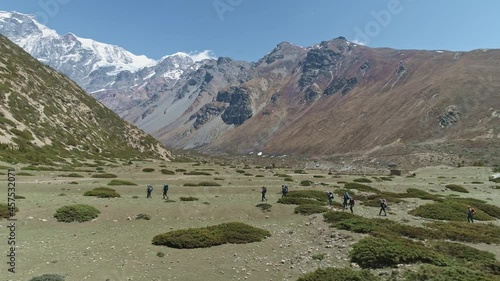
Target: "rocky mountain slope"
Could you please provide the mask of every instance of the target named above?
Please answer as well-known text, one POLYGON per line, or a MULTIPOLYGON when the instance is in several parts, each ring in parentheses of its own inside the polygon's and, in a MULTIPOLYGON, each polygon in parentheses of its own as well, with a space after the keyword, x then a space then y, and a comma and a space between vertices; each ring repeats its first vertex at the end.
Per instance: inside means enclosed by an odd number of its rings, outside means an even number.
POLYGON ((117 115, 85 93, 80 87, 66 77, 41 63, 5 37, 0 34, 0 100, 0 159, 4 161, 17 161, 39 163, 64 162, 68 159, 85 158, 122 158, 147 157, 168 159, 172 155, 153 138, 137 128, 123 121, 117 115))
POLYGON ((163 98, 143 105, 131 120, 169 146, 179 148, 195 148, 211 152, 245 153, 262 151, 266 154, 295 154, 325 156, 348 154, 394 155, 426 152, 484 155, 497 155, 500 135, 500 50, 479 50, 464 52, 376 49, 352 43, 341 37, 307 48, 282 43, 255 64, 246 64, 247 68, 241 68, 242 63, 227 59, 211 62, 211 66, 201 68, 188 79, 178 81, 177 88, 163 94, 163 98), (209 78, 229 75, 240 77, 220 83, 209 78), (216 69, 215 65, 224 65, 224 69, 216 69))

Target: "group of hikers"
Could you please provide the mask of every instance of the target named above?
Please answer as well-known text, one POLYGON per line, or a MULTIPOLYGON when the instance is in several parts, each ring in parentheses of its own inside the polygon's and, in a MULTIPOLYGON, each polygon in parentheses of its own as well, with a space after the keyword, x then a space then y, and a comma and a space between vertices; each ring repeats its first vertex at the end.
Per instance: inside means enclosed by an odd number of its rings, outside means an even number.
MULTIPOLYGON (((164 184, 163 189, 163 199, 169 199, 168 194, 167 196, 169 188, 168 184, 164 184)), ((152 198, 153 185, 149 184, 147 186, 147 198, 152 198)))
MULTIPOLYGON (((353 208, 355 205, 355 201, 347 191, 343 195, 343 209, 349 209, 353 214, 353 208)), ((475 209, 468 206, 467 213, 467 219, 470 224, 474 222, 475 209)), ((380 199, 380 207, 379 216, 382 215, 382 211, 384 214, 384 216, 387 216, 386 207, 387 209, 387 203, 386 199, 380 199)), ((333 207, 334 194, 331 190, 326 193, 327 200, 330 207, 333 207)), ((282 198, 287 197, 289 190, 287 185, 283 183, 281 194, 282 194, 282 198)), ((168 184, 164 184, 163 189, 163 199, 169 199, 168 194, 169 187, 168 184)), ((267 189, 264 185, 261 189, 262 198, 260 199, 263 201, 267 201, 266 192, 267 194, 267 189)), ((153 186, 149 184, 147 187, 147 198, 152 198, 153 186)))
MULTIPOLYGON (((343 209, 349 209, 353 214, 353 209, 355 205, 355 199, 348 193, 350 192, 345 192, 343 195, 343 209)), ((380 199, 380 208, 379 215, 382 215, 382 211, 384 214, 384 216, 387 216, 386 207, 387 209, 387 203, 386 199, 380 199)), ((326 194, 327 201, 329 206, 333 208, 334 193, 331 191, 327 191, 326 194)), ((282 198, 287 197, 289 190, 288 186, 284 183, 281 188, 283 188, 281 190, 282 198)), ((266 196, 267 192, 267 187, 263 186, 261 189, 261 201, 266 201, 268 200, 266 196)))

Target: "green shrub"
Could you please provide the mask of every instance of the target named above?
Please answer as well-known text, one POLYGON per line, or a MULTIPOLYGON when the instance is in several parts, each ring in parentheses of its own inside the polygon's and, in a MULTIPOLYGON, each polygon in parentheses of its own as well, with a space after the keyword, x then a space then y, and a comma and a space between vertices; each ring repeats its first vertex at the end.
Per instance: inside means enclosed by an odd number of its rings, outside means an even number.
POLYGON ((161 173, 167 175, 174 175, 175 173, 176 172, 166 169, 161 169, 161 173))
POLYGON ((262 178, 266 176, 262 175, 255 175, 255 177, 257 177, 262 178))
MULTIPOLYGON (((4 204, 0 203, 0 219, 4 218, 9 219, 7 218, 11 217, 11 214, 7 204, 4 204)), ((14 213, 19 211, 19 210, 16 206, 14 213)))
POLYGON ((391 236, 403 236, 411 238, 423 240, 428 239, 439 239, 445 237, 438 231, 431 229, 401 224, 391 220, 383 219, 377 219, 367 218, 349 213, 345 212, 328 212, 322 216, 324 216, 326 222, 331 223, 334 227, 358 233, 366 233, 378 236, 384 237, 388 235, 391 236))
POLYGON ((312 256, 311 258, 314 260, 323 261, 326 256, 326 254, 324 253, 320 254, 317 254, 312 256))
POLYGON ((198 184, 194 183, 186 183, 184 184, 183 185, 183 186, 192 187, 198 186, 198 184))
POLYGON ((244 176, 253 176, 253 174, 249 173, 245 173, 244 176))
POLYGON ((327 200, 327 197, 326 192, 317 190, 296 190, 292 191, 289 191, 286 197, 303 198, 315 199, 322 202, 327 200))
POLYGON ((66 279, 62 276, 57 274, 44 274, 39 276, 31 278, 29 281, 63 281, 66 279))
POLYGON ((187 170, 183 169, 177 169, 174 171, 182 173, 187 172, 187 170))
POLYGON ((392 179, 388 177, 380 177, 381 180, 386 181, 392 181, 392 179))
POLYGON ((379 193, 381 192, 377 189, 370 186, 358 183, 345 183, 344 188, 349 189, 355 189, 359 191, 366 192, 379 193))
POLYGON ((375 276, 370 272, 366 270, 354 270, 350 268, 320 268, 313 272, 304 275, 299 278, 298 281, 377 281, 381 280, 379 277, 375 276))
POLYGON ((137 184, 133 182, 129 181, 114 179, 115 180, 111 180, 108 184, 110 186, 137 186, 137 184))
POLYGON ((314 214, 327 212, 328 210, 328 208, 321 206, 313 204, 303 204, 298 206, 297 206, 294 211, 295 214, 309 215, 314 214))
POLYGON ((262 211, 267 211, 269 212, 272 207, 272 205, 267 203, 260 203, 255 206, 256 207, 261 208, 262 211))
POLYGON ((208 172, 198 171, 190 171, 192 172, 187 172, 183 174, 186 175, 196 175, 211 176, 212 174, 208 172))
POLYGON ((244 170, 239 169, 235 171, 238 173, 239 173, 243 174, 247 172, 244 170))
POLYGON ((309 180, 302 180, 300 183, 301 186, 310 186, 315 183, 309 180))
POLYGON ((139 219, 150 220, 151 218, 151 216, 146 214, 141 214, 143 213, 136 215, 136 217, 134 218, 139 219))
POLYGON ((324 202, 323 202, 313 199, 304 198, 292 197, 285 197, 278 199, 277 203, 283 204, 300 205, 308 204, 309 205, 319 205, 319 206, 327 204, 326 203, 326 198, 324 202))
POLYGON ((157 255, 159 257, 164 257, 165 255, 165 253, 163 252, 158 252, 157 255))
POLYGON ((354 179, 353 181, 359 183, 372 183, 372 181, 370 179, 366 178, 356 178, 358 179, 354 179))
POLYGON ((85 177, 84 176, 77 173, 71 173, 65 176, 68 177, 81 178, 85 177))
POLYGON ((406 191, 406 198, 419 198, 425 200, 430 200, 439 201, 443 201, 442 196, 432 194, 422 190, 414 188, 408 188, 406 191))
POLYGON ((24 199, 27 197, 19 195, 15 195, 15 199, 24 199))
POLYGON ((153 245, 162 245, 174 248, 184 249, 185 248, 203 248, 221 245, 224 244, 240 244, 258 242, 271 235, 268 231, 244 224, 242 223, 235 222, 231 223, 227 223, 201 228, 193 228, 173 231, 158 235, 153 238, 153 245))
POLYGON ((307 174, 304 170, 298 169, 299 170, 294 170, 294 173, 299 174, 307 174))
POLYGON ((153 172, 156 170, 153 168, 143 168, 142 171, 144 172, 151 173, 149 172, 153 172))
POLYGON ((19 172, 15 175, 20 176, 33 176, 35 175, 30 173, 24 172, 19 172))
POLYGON ((200 200, 196 197, 180 197, 179 200, 182 201, 197 201, 200 200))
POLYGON ((117 178, 118 176, 114 174, 108 173, 103 173, 99 174, 96 174, 92 175, 92 178, 117 178))
POLYGON ((292 182, 295 181, 291 178, 284 178, 284 181, 287 182, 292 182))
POLYGON ((472 184, 484 184, 484 182, 477 181, 473 181, 473 182, 470 183, 472 184))
POLYGON ((403 280, 410 281, 472 281, 470 280, 479 281, 489 281, 498 280, 498 278, 493 275, 483 272, 465 267, 452 266, 450 267, 440 267, 429 265, 423 265, 416 271, 409 271, 405 272, 403 276, 403 280))
POLYGON ((379 268, 396 266, 398 264, 410 264, 419 262, 432 264, 441 266, 445 264, 443 256, 424 246, 423 244, 404 239, 398 239, 396 238, 389 240, 381 238, 369 237, 361 240, 352 246, 352 250, 350 253, 351 261, 357 263, 363 268, 379 268))
POLYGON ((287 174, 275 174, 274 176, 286 178, 290 178, 291 176, 287 174))
POLYGON ((72 205, 64 206, 56 210, 54 217, 60 222, 72 222, 74 221, 81 222, 79 223, 89 221, 95 218, 97 218, 100 213, 100 211, 94 207, 87 205, 81 204, 72 205))
POLYGON ((198 186, 212 187, 215 186, 222 186, 221 184, 214 182, 202 182, 198 183, 198 186))
POLYGON ((313 178, 325 178, 325 176, 321 175, 313 175, 313 178))
MULTIPOLYGON (((466 216, 467 208, 470 203, 466 201, 462 201, 459 199, 450 199, 440 202, 422 205, 410 211, 409 214, 420 217, 439 220, 460 221, 466 221, 466 216)), ((500 217, 500 208, 490 205, 482 203, 479 206, 475 207, 476 213, 474 217, 478 220, 488 221, 496 219, 484 211, 481 207, 495 215, 500 217)))
POLYGON ((453 184, 449 184, 445 186, 447 188, 453 191, 458 192, 465 193, 469 193, 469 191, 467 189, 460 185, 453 184))
POLYGON ((87 196, 94 196, 100 198, 114 198, 121 197, 119 193, 117 193, 114 189, 103 187, 99 187, 92 190, 87 191, 82 195, 87 196))
POLYGON ((461 262, 495 262, 496 258, 494 254, 486 251, 482 251, 469 246, 463 245, 463 244, 441 241, 435 242, 433 247, 435 251, 443 254, 461 262))
POLYGON ((444 239, 448 239, 453 241, 457 241, 475 243, 500 243, 500 227, 492 224, 485 224, 461 222, 447 222, 449 223, 435 221, 430 223, 424 223, 425 226, 430 228, 440 233, 444 236, 444 239))

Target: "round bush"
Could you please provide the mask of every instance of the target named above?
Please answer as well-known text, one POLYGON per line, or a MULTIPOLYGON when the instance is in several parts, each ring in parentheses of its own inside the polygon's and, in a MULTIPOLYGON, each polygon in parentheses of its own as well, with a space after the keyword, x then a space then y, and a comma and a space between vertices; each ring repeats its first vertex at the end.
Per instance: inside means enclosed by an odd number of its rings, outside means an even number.
MULTIPOLYGON (((7 204, 4 204, 0 203, 0 219, 5 218, 7 218, 6 219, 10 217, 10 211, 7 204)), ((16 206, 15 211, 16 212, 20 211, 19 210, 16 206)))
POLYGON ((298 281, 380 281, 379 277, 375 276, 367 270, 363 270, 359 271, 348 268, 320 268, 313 272, 305 275, 299 278, 298 281))
POLYGON ((174 175, 175 173, 176 172, 166 169, 162 169, 161 172, 162 174, 169 175, 174 175))
POLYGON ((122 196, 113 189, 104 187, 99 187, 92 190, 88 191, 87 191, 82 195, 87 196, 94 196, 100 198, 113 198, 120 197, 122 196))
POLYGON ((54 215, 55 218, 60 222, 71 222, 75 221, 80 222, 84 222, 89 221, 95 218, 97 218, 101 211, 92 206, 81 204, 72 205, 64 206, 58 209, 54 215))
POLYGON ((316 205, 308 204, 303 204, 305 205, 300 205, 295 208, 294 213, 296 214, 309 215, 314 214, 327 212, 329 210, 325 207, 316 205))
POLYGON ((43 275, 36 277, 31 278, 29 281, 63 281, 66 279, 62 276, 57 274, 43 274, 43 275))
POLYGON ((147 173, 152 172, 153 172, 156 170, 153 168, 145 168, 141 171, 145 172, 149 172, 147 173))
POLYGON ((195 197, 180 197, 179 200, 182 201, 198 201, 199 199, 195 197))
POLYGON ((265 238, 271 235, 268 231, 238 222, 234 222, 232 223, 227 223, 201 228, 193 228, 173 231, 155 236, 153 239, 153 245, 164 245, 170 247, 182 249, 183 248, 205 248, 229 243, 236 244, 241 244, 261 241, 265 238))
POLYGON ((411 240, 393 238, 395 239, 388 240, 381 238, 367 237, 354 244, 351 253, 351 261, 357 263, 363 268, 376 268, 391 267, 401 263, 406 264, 410 264, 419 262, 437 265, 445 265, 441 256, 432 250, 427 248, 422 244, 410 241, 411 240))
POLYGON ((140 219, 149 220, 151 219, 151 216, 146 214, 141 214, 143 213, 139 214, 136 216, 136 219, 140 219))
POLYGON ((446 187, 447 188, 453 191, 458 192, 465 193, 469 193, 469 191, 467 189, 460 185, 453 184, 450 184, 446 185, 446 187))
POLYGON ((372 183, 372 181, 370 179, 366 178, 358 178, 353 180, 354 182, 363 183, 372 183))

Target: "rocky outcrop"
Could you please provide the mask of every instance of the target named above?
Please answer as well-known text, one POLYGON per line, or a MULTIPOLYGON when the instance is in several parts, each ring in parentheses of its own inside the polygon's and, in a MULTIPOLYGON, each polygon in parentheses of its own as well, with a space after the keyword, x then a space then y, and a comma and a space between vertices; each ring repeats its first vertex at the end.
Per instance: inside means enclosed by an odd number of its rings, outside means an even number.
POLYGON ((217 101, 220 102, 229 103, 229 105, 223 113, 221 117, 224 122, 229 125, 240 125, 253 116, 253 113, 249 96, 246 89, 238 87, 232 87, 227 91, 223 91, 218 93, 217 97, 217 101))
POLYGON ((190 120, 196 119, 193 125, 194 129, 198 129, 202 126, 221 114, 228 107, 222 103, 218 103, 214 102, 214 103, 207 104, 202 107, 199 111, 192 115, 191 114, 190 120))
POLYGON ((320 73, 329 73, 330 70, 335 67, 337 63, 341 58, 342 54, 327 48, 322 48, 318 49, 313 49, 308 52, 306 58, 303 63, 302 71, 302 75, 298 84, 302 87, 308 86, 317 78, 320 73))

